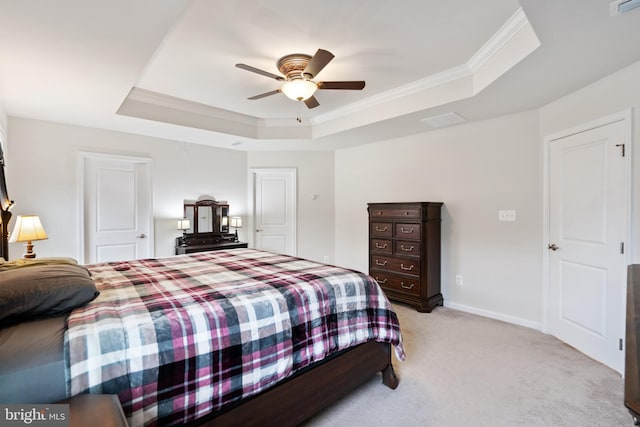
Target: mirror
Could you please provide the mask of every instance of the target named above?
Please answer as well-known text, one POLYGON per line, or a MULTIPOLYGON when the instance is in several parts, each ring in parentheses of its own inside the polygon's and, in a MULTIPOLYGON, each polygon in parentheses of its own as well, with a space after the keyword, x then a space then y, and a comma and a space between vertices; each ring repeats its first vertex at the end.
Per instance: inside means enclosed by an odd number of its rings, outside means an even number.
POLYGON ((185 201, 184 202, 184 218, 189 219, 191 227, 186 232, 186 234, 208 234, 212 233, 216 234, 229 232, 228 217, 229 205, 225 202, 219 202, 212 200, 185 201))
POLYGON ((211 206, 206 206, 205 205, 197 207, 198 219, 197 223, 198 227, 197 232, 200 233, 209 233, 214 231, 213 222, 213 210, 211 206))

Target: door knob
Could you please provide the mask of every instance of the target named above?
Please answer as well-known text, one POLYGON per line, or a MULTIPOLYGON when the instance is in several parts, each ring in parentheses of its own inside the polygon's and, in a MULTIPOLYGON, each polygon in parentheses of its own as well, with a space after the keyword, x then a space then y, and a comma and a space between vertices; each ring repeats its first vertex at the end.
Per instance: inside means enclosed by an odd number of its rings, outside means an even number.
POLYGON ((555 244, 550 244, 548 247, 548 249, 550 249, 554 251, 558 250, 559 248, 560 247, 555 244))
POLYGON ((143 233, 141 234, 135 237, 142 239, 146 238, 146 235, 143 233))
POLYGON ((261 229, 256 229, 256 232, 260 232, 264 230, 261 229))

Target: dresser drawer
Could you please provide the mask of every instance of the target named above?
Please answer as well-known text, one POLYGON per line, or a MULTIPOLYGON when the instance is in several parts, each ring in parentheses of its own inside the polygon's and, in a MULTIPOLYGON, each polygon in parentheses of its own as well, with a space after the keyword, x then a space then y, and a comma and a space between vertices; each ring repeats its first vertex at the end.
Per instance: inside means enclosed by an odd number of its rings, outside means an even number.
POLYGON ((383 208, 379 208, 371 207, 370 212, 370 216, 373 218, 420 218, 421 214, 420 209, 413 209, 383 208))
POLYGON ((419 260, 403 259, 383 256, 373 255, 372 254, 370 268, 373 269, 385 270, 389 271, 418 276, 420 275, 420 264, 419 260))
POLYGON ((380 272, 374 271, 372 275, 380 285, 384 289, 392 290, 406 293, 414 295, 420 295, 420 286, 418 278, 407 278, 394 276, 380 272))
POLYGON ((395 223, 395 237, 403 239, 420 239, 421 233, 421 223, 395 223))
POLYGON ((405 241, 397 240, 394 244, 394 252, 396 255, 419 256, 421 255, 420 246, 420 242, 412 241, 405 241))
POLYGON ((392 240, 384 239, 371 239, 371 251, 389 254, 392 254, 393 248, 392 240))
POLYGON ((393 224, 388 222, 372 222, 370 228, 370 235, 378 237, 392 237, 393 229, 393 224))

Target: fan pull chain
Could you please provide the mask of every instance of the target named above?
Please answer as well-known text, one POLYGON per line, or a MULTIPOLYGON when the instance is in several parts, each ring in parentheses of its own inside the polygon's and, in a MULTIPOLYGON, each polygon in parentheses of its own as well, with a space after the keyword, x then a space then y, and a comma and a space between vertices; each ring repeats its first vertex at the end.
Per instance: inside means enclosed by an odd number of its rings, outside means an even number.
POLYGON ((297 107, 297 115, 296 119, 298 123, 301 123, 302 121, 300 111, 300 107, 301 101, 297 102, 296 101, 297 107))

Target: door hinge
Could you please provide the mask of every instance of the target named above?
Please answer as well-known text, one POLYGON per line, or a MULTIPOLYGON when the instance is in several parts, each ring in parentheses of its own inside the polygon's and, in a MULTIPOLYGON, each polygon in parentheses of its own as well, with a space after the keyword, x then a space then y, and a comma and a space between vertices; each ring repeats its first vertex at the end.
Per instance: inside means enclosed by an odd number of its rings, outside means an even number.
POLYGON ((622 254, 626 253, 624 251, 624 242, 621 242, 620 245, 620 253, 622 254))
POLYGON ((616 144, 616 147, 621 147, 621 153, 622 157, 625 157, 625 144, 616 144))
POLYGON ((621 337, 619 340, 619 350, 622 351, 623 351, 623 340, 621 337))

